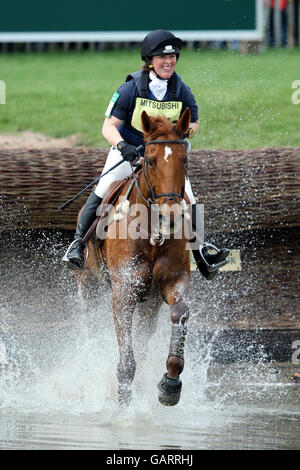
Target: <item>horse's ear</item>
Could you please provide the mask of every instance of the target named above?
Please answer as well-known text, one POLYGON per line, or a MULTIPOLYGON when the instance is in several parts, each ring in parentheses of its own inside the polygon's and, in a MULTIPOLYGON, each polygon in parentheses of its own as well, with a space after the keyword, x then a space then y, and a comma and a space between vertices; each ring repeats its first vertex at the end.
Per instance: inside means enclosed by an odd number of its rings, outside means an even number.
POLYGON ((180 118, 177 122, 175 126, 181 136, 187 133, 189 129, 190 125, 191 115, 190 109, 187 107, 184 111, 180 118))
POLYGON ((141 121, 143 130, 145 133, 149 133, 151 129, 151 120, 146 111, 142 111, 141 117, 141 121))

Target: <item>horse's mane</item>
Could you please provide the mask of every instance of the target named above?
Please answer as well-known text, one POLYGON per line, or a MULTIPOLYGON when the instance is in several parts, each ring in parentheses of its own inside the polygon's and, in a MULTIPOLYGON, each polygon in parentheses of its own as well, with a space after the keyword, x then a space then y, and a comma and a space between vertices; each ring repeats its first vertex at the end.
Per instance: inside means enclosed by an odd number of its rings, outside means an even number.
POLYGON ((172 133, 177 135, 179 133, 176 131, 176 127, 171 124, 171 123, 166 117, 162 116, 158 116, 152 119, 152 127, 150 132, 144 134, 145 136, 145 140, 155 140, 159 137, 167 137, 172 133))

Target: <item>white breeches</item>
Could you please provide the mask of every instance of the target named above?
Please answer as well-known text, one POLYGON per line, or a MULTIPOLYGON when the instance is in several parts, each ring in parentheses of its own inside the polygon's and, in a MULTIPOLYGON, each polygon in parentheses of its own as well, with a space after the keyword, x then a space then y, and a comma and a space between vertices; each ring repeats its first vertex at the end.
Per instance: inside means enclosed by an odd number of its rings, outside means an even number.
MULTIPOLYGON (((95 194, 99 197, 103 198, 108 189, 112 182, 117 180, 121 180, 128 176, 132 174, 132 169, 130 163, 125 160, 123 163, 103 177, 98 183, 95 190, 95 194)), ((104 173, 110 169, 113 166, 123 159, 119 150, 113 147, 111 147, 104 167, 102 173, 104 173)), ((185 191, 192 205, 196 203, 192 190, 190 182, 188 178, 186 178, 185 185, 185 191)))

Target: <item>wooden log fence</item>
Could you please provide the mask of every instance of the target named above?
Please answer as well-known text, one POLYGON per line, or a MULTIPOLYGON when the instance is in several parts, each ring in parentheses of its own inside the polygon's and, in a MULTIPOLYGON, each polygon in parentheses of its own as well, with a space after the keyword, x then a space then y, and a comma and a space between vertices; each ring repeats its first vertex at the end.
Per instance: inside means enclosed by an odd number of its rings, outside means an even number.
MULTIPOLYGON (((299 186, 300 147, 288 148, 265 148, 242 150, 201 150, 190 152, 188 173, 195 193, 199 202, 204 204, 206 233, 218 232, 227 233, 268 228, 299 227, 300 206, 298 202, 299 186)), ((102 170, 107 154, 107 149, 75 148, 66 149, 28 150, 16 149, 0 150, 0 228, 8 230, 19 228, 25 229, 48 228, 73 229, 79 209, 84 203, 89 192, 85 193, 63 212, 58 207, 78 192, 96 178, 102 170)))

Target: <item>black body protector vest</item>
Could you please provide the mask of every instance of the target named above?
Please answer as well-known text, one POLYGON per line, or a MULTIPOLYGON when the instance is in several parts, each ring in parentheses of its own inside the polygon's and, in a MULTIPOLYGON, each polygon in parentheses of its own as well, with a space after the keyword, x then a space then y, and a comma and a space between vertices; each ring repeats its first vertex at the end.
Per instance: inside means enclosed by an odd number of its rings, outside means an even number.
POLYGON ((179 118, 181 114, 183 105, 182 101, 178 99, 179 94, 181 87, 181 78, 174 72, 168 82, 167 100, 158 101, 154 99, 149 98, 148 79, 149 72, 145 71, 139 71, 128 75, 125 81, 134 80, 138 91, 131 120, 131 126, 137 131, 142 132, 141 117, 142 111, 145 110, 149 116, 154 117, 160 115, 164 116, 169 119, 171 123, 175 123, 179 118))

